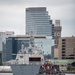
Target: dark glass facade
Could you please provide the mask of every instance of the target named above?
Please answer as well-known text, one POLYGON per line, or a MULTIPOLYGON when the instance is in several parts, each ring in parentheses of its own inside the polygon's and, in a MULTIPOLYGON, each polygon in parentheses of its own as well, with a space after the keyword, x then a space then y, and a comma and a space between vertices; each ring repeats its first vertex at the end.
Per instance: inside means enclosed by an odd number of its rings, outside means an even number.
POLYGON ((2 52, 0 50, 0 62, 2 62, 2 52))
POLYGON ((28 47, 29 45, 29 39, 23 38, 21 38, 17 37, 19 38, 12 37, 8 37, 10 38, 6 38, 6 42, 7 43, 3 44, 3 52, 2 57, 3 61, 8 61, 12 59, 15 59, 16 57, 16 55, 21 48, 21 45, 24 44, 24 47, 28 47))

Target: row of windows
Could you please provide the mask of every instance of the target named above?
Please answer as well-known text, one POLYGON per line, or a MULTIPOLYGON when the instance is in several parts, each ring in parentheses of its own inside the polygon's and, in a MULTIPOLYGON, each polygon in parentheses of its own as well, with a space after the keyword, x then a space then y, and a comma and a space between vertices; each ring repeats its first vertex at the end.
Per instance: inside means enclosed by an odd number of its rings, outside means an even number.
MULTIPOLYGON (((51 31, 51 27, 49 26, 43 26, 41 25, 36 27, 34 26, 32 27, 30 26, 25 27, 28 29, 40 29, 40 28, 51 31)), ((53 34, 55 33, 53 32, 52 32, 53 34)))
POLYGON ((62 59, 74 59, 74 57, 62 57, 62 59))
POLYGON ((29 19, 31 19, 29 18, 36 19, 40 18, 45 19, 49 19, 49 20, 51 19, 47 16, 33 16, 31 15, 29 16, 29 15, 25 17, 29 19))
POLYGON ((45 19, 40 18, 36 19, 32 19, 35 21, 38 22, 45 22, 43 23, 47 22, 52 24, 49 19, 45 19))
POLYGON ((39 13, 32 13, 34 12, 28 13, 27 11, 26 15, 36 15, 34 16, 38 15, 36 16, 40 15, 44 15, 48 16, 48 13, 46 12, 41 12, 43 13, 37 12, 39 13))
POLYGON ((67 56, 65 54, 62 54, 62 57, 66 56, 65 57, 68 57, 69 58, 69 57, 73 57, 74 56, 74 54, 72 54, 67 56), (68 57, 68 56, 70 56, 68 57))
POLYGON ((52 28, 51 24, 52 25, 53 24, 47 23, 39 22, 31 23, 33 22, 29 22, 28 21, 27 26, 41 26, 39 25, 44 26, 48 26, 52 28))
POLYGON ((42 15, 38 15, 36 16, 31 16, 35 18, 40 18, 38 17, 42 18, 46 18, 50 19, 50 17, 45 15, 41 16, 42 15))

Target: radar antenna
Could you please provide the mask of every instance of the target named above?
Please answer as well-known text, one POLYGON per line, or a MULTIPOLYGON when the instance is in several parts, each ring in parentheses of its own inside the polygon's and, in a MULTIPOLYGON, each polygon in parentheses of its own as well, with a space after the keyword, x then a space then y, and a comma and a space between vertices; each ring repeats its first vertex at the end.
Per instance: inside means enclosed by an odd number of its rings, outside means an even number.
POLYGON ((34 40, 33 33, 31 31, 30 39, 30 43, 31 47, 34 47, 34 40))

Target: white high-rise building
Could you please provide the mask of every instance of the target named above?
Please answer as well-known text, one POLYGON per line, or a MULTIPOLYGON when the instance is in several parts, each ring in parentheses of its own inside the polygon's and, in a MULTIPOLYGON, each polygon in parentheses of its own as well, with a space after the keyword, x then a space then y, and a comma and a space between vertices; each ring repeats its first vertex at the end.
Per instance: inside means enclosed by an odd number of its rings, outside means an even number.
POLYGON ((0 33, 0 37, 6 37, 13 36, 14 35, 14 31, 4 31, 6 32, 1 31, 0 33))
POLYGON ((26 8, 26 34, 31 34, 31 33, 39 35, 43 35, 54 36, 54 30, 53 32, 54 24, 52 23, 52 19, 51 21, 49 14, 48 16, 48 11, 46 11, 46 7, 33 7, 31 8, 26 8))

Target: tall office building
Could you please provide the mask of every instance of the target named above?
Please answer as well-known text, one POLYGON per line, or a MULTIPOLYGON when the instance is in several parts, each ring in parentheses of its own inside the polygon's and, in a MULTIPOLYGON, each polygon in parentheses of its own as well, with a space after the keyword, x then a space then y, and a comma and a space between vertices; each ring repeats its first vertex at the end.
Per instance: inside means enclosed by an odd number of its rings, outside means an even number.
POLYGON ((52 23, 52 19, 51 21, 49 14, 48 16, 48 11, 46 11, 46 7, 33 7, 31 8, 26 8, 26 34, 31 34, 32 31, 33 34, 42 35, 48 35, 54 37, 54 33, 53 28, 54 30, 54 24, 52 23))
MULTIPOLYGON (((14 35, 14 31, 4 31, 6 32, 1 31, 0 34, 0 63, 2 61, 2 57, 4 53, 3 50, 3 46, 5 46, 5 42, 6 42, 5 39, 10 36, 13 36, 14 35)), ((5 47, 5 48, 6 48, 7 47, 5 47)), ((4 57, 5 59, 5 56, 4 57)))

